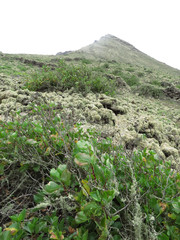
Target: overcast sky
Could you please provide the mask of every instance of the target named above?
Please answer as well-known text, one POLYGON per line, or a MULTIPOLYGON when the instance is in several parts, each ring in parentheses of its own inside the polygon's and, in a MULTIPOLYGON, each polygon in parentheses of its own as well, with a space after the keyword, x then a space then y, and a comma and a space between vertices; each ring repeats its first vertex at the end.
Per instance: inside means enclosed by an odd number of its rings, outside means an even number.
POLYGON ((62 51, 75 50, 90 44, 105 34, 111 34, 130 43, 140 50, 154 58, 176 68, 180 69, 180 0, 0 0, 0 51, 7 53, 12 53, 55 54, 62 51))

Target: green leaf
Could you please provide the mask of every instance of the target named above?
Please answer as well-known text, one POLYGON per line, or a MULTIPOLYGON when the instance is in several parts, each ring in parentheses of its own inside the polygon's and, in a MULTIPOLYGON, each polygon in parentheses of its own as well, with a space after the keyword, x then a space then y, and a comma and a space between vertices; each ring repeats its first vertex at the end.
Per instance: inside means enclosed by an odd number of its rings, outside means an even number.
POLYGON ((114 221, 115 221, 119 218, 121 217, 118 215, 116 215, 112 217, 111 220, 114 221))
POLYGON ((176 219, 176 216, 173 212, 172 214, 168 213, 168 217, 174 220, 176 219))
POLYGON ((10 217, 11 219, 12 220, 16 222, 19 222, 24 221, 26 214, 26 209, 23 209, 20 214, 14 215, 10 217))
POLYGON ((180 203, 178 202, 174 202, 172 203, 173 209, 178 215, 180 212, 180 203))
POLYGON ((79 224, 80 224, 87 221, 88 219, 84 212, 83 211, 79 211, 81 212, 78 212, 75 218, 76 223, 79 224))
POLYGON ((54 183, 56 182, 51 181, 47 184, 46 184, 44 188, 47 193, 52 193, 58 190, 63 190, 63 187, 61 185, 54 183))
POLYGON ((90 193, 90 188, 88 184, 88 181, 83 179, 82 182, 82 191, 85 196, 88 196, 90 193))
POLYGON ((62 172, 68 167, 64 164, 60 164, 57 169, 57 170, 60 174, 61 176, 62 172))
POLYGON ((82 239, 83 240, 88 240, 88 230, 83 234, 82 239))
POLYGON ((10 231, 6 230, 8 231, 5 231, 1 233, 0 234, 0 239, 5 240, 11 240, 12 238, 10 231))
POLYGON ((103 168, 96 164, 94 164, 93 167, 94 167, 94 171, 96 178, 101 180, 102 184, 105 184, 105 180, 103 168))
POLYGON ((104 203, 108 203, 112 201, 114 199, 115 195, 115 191, 113 190, 106 190, 108 191, 103 191, 102 194, 102 200, 104 203))
POLYGON ((35 172, 39 172, 40 168, 40 167, 41 166, 37 165, 33 167, 33 169, 35 172))
POLYGON ((96 191, 90 192, 90 196, 96 201, 100 202, 101 201, 101 197, 99 192, 97 189, 96 191))
POLYGON ((163 233, 159 235, 158 238, 160 240, 169 240, 169 237, 164 233, 163 233))
POLYGON ((12 236, 16 235, 20 228, 19 222, 18 224, 17 222, 12 224, 7 228, 5 228, 6 231, 10 231, 10 232, 12 236))
POLYGON ((36 224, 35 228, 35 232, 36 234, 42 232, 44 231, 42 230, 45 230, 47 226, 47 222, 41 221, 37 224, 36 224))
POLYGON ((179 225, 180 225, 180 215, 177 215, 176 218, 176 222, 175 223, 179 225))
POLYGON ((88 154, 79 152, 79 154, 78 152, 75 156, 75 160, 74 158, 75 163, 79 166, 84 166, 92 163, 93 164, 95 160, 95 159, 94 155, 91 155, 91 156, 88 154))
POLYGON ((36 204, 43 202, 44 198, 44 194, 41 192, 38 193, 34 195, 34 200, 36 204))
POLYGON ((92 216, 101 216, 102 214, 102 210, 101 206, 96 203, 97 202, 91 201, 93 202, 90 202, 86 204, 82 207, 82 209, 86 215, 87 216, 91 217, 92 216))
POLYGON ((91 144, 87 141, 83 140, 81 140, 76 143, 76 148, 80 150, 81 151, 87 151, 89 149, 93 150, 93 148, 91 144))
POLYGON ((61 180, 59 171, 53 168, 53 169, 50 170, 50 176, 51 176, 53 180, 58 181, 60 181, 61 180))
POLYGON ((62 173, 61 177, 61 181, 67 186, 69 186, 71 183, 71 174, 69 170, 65 169, 62 173))
POLYGON ((33 234, 35 230, 35 224, 33 223, 28 223, 27 225, 23 226, 24 231, 25 230, 31 234, 33 234))
POLYGON ((43 129, 39 126, 39 127, 34 128, 34 131, 37 133, 41 133, 39 134, 43 133, 43 129))

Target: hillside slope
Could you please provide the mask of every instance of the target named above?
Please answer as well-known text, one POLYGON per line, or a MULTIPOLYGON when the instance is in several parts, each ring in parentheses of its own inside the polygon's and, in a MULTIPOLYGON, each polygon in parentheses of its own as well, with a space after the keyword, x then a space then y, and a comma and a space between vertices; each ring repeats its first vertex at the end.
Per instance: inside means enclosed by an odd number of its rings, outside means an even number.
POLYGON ((116 236, 112 239, 155 239, 178 239, 179 233, 179 177, 178 172, 180 168, 180 71, 159 62, 136 49, 131 45, 111 35, 107 35, 95 43, 74 52, 66 52, 55 56, 0 54, 0 178, 1 182, 0 205, 0 239, 35 239, 101 239, 105 240, 111 236, 116 236))
POLYGON ((96 60, 112 61, 116 61, 120 63, 130 63, 130 64, 142 66, 152 68, 160 71, 164 71, 167 73, 171 73, 175 75, 180 75, 180 70, 171 67, 161 62, 160 62, 137 49, 132 45, 127 42, 120 39, 112 35, 108 34, 108 35, 103 36, 100 40, 80 49, 80 50, 70 53, 71 54, 69 55, 74 54, 90 58, 96 60))

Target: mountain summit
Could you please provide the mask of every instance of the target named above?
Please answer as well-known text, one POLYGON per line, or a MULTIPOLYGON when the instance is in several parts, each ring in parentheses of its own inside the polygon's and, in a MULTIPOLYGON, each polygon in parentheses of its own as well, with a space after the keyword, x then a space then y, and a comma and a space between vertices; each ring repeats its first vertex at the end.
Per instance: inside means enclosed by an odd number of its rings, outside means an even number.
POLYGON ((149 67, 154 69, 159 70, 161 69, 162 71, 178 73, 179 75, 179 70, 176 69, 169 66, 164 63, 160 62, 137 49, 132 45, 127 42, 116 37, 110 34, 107 34, 99 39, 99 40, 89 45, 82 48, 77 51, 74 53, 78 54, 83 57, 88 58, 100 60, 121 62, 122 63, 129 63, 134 65, 138 65, 146 67, 149 67))

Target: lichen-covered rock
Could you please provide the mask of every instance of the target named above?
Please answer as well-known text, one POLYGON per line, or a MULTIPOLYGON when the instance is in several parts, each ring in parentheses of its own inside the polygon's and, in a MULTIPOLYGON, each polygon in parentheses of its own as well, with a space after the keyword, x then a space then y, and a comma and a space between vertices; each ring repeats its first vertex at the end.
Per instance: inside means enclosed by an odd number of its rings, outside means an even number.
POLYGON ((22 94, 18 94, 17 98, 17 102, 21 103, 23 105, 28 105, 30 100, 30 98, 26 95, 22 94))
POLYGON ((178 158, 179 156, 178 150, 175 148, 171 146, 167 143, 162 143, 161 145, 161 149, 163 153, 164 153, 166 157, 169 157, 171 154, 174 158, 178 158))
POLYGON ((95 123, 100 123, 102 119, 101 118, 101 117, 96 110, 93 110, 89 112, 88 116, 89 120, 95 123))
POLYGON ((120 136, 121 142, 123 146, 124 147, 126 148, 124 149, 132 150, 137 147, 139 140, 138 134, 134 131, 130 131, 126 130, 122 133, 120 133, 120 136))
POLYGON ((0 92, 0 103, 1 103, 3 99, 7 99, 11 97, 16 98, 18 95, 16 91, 8 90, 0 92))
POLYGON ((163 153, 157 140, 153 138, 147 138, 143 139, 140 143, 139 142, 138 149, 140 149, 142 150, 146 148, 147 150, 151 150, 155 151, 159 158, 163 159, 164 161, 165 159, 165 154, 163 153))
POLYGON ((115 125, 115 115, 112 111, 108 109, 103 108, 99 110, 98 111, 98 112, 101 117, 101 124, 109 124, 113 126, 115 125))
POLYGON ((105 95, 102 94, 100 97, 100 102, 104 107, 105 108, 112 110, 116 115, 121 114, 125 114, 127 113, 127 109, 125 107, 121 106, 121 102, 115 98, 109 97, 105 95))
POLYGON ((158 122, 154 120, 152 120, 146 117, 145 117, 138 119, 134 124, 134 126, 137 132, 142 134, 146 134, 144 135, 149 138, 153 138, 157 139, 159 143, 163 143, 162 142, 164 138, 164 137, 162 133, 163 129, 161 124, 158 122))

